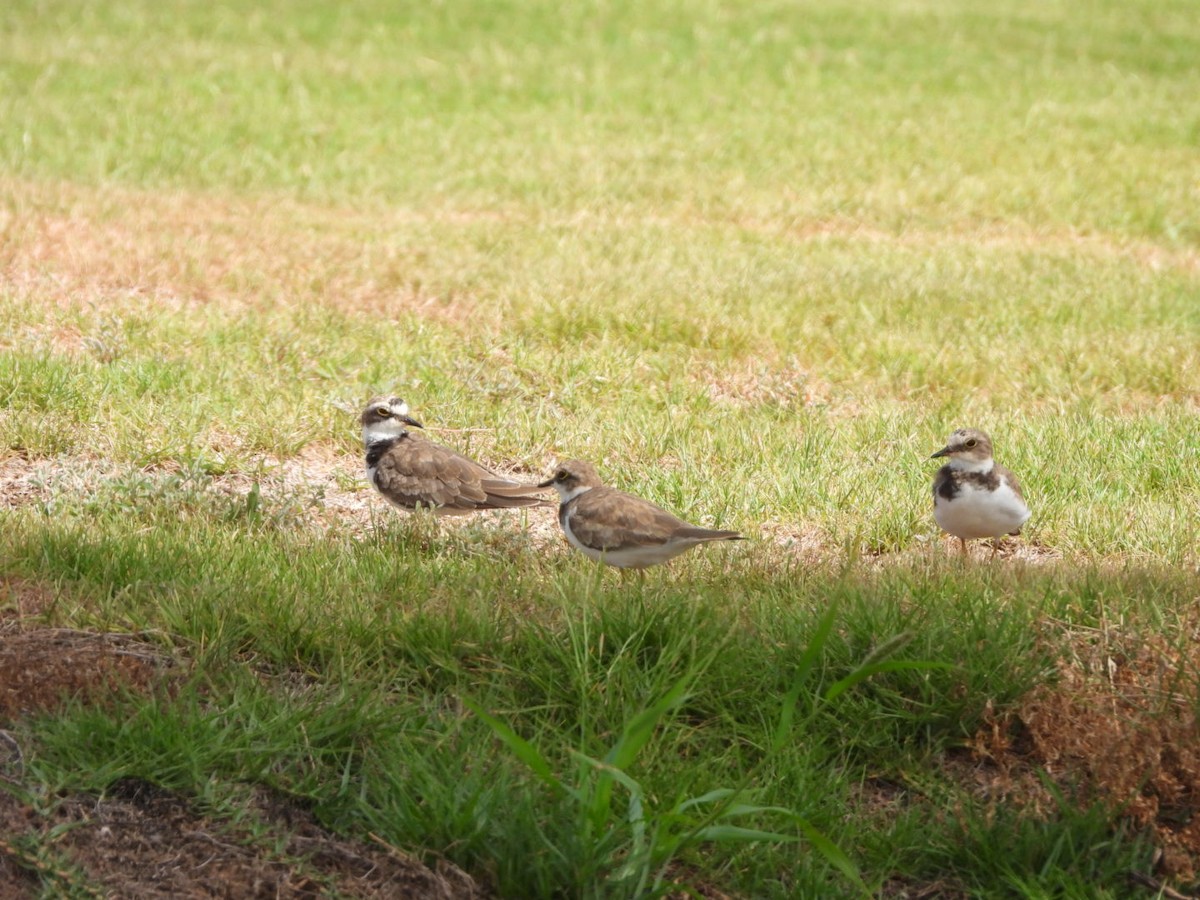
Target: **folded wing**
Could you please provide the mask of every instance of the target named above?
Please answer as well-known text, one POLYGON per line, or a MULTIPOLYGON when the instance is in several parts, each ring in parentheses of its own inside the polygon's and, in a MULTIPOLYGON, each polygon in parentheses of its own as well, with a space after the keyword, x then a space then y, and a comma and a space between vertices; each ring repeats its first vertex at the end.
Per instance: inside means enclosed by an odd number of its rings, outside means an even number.
POLYGON ((656 546, 675 541, 695 542, 740 539, 738 532, 702 528, 689 524, 647 500, 611 488, 603 487, 589 490, 578 498, 570 520, 571 531, 580 542, 593 549, 605 552, 656 546))
POLYGON ((406 507, 424 506, 435 507, 449 513, 480 510, 552 505, 541 497, 537 487, 503 478, 466 457, 435 443, 410 437, 397 450, 380 460, 375 476, 378 487, 395 502, 406 507))

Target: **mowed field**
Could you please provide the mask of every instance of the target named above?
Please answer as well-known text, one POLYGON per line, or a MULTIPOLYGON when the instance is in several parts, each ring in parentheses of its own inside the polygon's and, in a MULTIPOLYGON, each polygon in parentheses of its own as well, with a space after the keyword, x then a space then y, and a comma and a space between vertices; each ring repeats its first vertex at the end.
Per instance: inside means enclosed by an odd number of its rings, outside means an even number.
POLYGON ((0 11, 0 895, 18 897, 1148 897, 1200 889, 1200 25, 1193 0, 910 0, 501 2, 8 0, 0 11), (700 525, 741 530, 748 541, 700 548, 641 577, 599 568, 563 543, 552 508, 435 522, 390 509, 363 480, 358 412, 376 393, 404 396, 430 436, 521 480, 539 480, 569 457, 700 525), (961 425, 990 431, 999 461, 1019 474, 1034 516, 993 560, 981 545, 964 560, 931 517, 932 454, 961 425))

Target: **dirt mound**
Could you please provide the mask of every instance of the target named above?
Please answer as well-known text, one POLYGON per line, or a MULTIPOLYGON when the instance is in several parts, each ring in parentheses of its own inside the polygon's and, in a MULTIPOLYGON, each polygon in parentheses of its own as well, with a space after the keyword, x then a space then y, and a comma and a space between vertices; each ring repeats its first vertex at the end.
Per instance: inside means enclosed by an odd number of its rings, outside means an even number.
POLYGON ((42 884, 67 896, 138 898, 311 898, 331 895, 350 898, 419 898, 423 900, 471 900, 485 896, 468 875, 447 863, 432 868, 392 848, 339 839, 318 825, 309 813, 290 802, 256 795, 246 824, 211 819, 194 811, 185 799, 145 781, 127 778, 114 783, 104 797, 74 795, 59 800, 48 814, 41 814, 6 791, 0 795, 0 897, 40 897, 42 884))
POLYGON ((176 662, 159 648, 128 634, 96 633, 57 628, 37 628, 22 630, 0 624, 0 722, 31 713, 49 711, 72 698, 103 705, 121 688, 143 691, 168 683, 176 662))
POLYGON ((1200 622, 1200 618, 1170 630, 1171 641, 1159 634, 1133 635, 1114 629, 1068 629, 1074 655, 1060 662, 1057 682, 1036 688, 1014 711, 994 717, 974 738, 975 784, 994 801, 1016 804, 1039 814, 1051 815, 1058 803, 1037 774, 1044 771, 1065 795, 1084 803, 1103 803, 1139 828, 1149 830, 1159 847, 1157 866, 1161 875, 1189 884, 1200 872, 1200 727, 1200 622))
MULTIPOLYGON (((103 796, 38 797, 23 784, 27 755, 16 733, 0 730, 0 898, 47 896, 134 898, 313 898, 331 895, 350 898, 416 898, 434 900, 472 900, 486 895, 467 874, 447 863, 430 867, 394 848, 340 838, 321 827, 310 813, 287 798, 272 797, 248 786, 246 813, 235 821, 211 817, 193 808, 185 798, 143 780, 126 778, 112 784, 103 796)), ((66 700, 103 705, 120 691, 169 691, 186 666, 161 648, 135 636, 41 627, 32 618, 8 617, 0 609, 0 726, 33 713, 53 712, 66 700)), ((21 595, 22 606, 41 606, 37 593, 9 583, 10 593, 21 595)))

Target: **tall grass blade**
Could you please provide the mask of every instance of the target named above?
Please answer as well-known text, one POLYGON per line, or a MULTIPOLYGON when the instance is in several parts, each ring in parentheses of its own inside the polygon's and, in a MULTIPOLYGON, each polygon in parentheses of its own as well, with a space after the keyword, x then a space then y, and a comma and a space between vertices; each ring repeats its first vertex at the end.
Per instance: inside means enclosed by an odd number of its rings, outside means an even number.
POLYGON ((628 768, 651 737, 662 718, 686 699, 688 686, 694 676, 688 675, 678 680, 658 702, 634 716, 625 726, 620 737, 605 757, 605 762, 619 769, 628 768))
POLYGON ((838 608, 836 603, 831 603, 820 618, 805 650, 797 664, 791 686, 783 698, 779 719, 770 747, 771 752, 777 752, 787 742, 793 726, 796 708, 808 677, 824 650, 837 616, 838 608))
POLYGON ((828 688, 823 696, 825 702, 830 703, 846 691, 865 680, 877 674, 890 671, 913 670, 954 669, 955 665, 934 661, 902 660, 891 660, 858 667, 853 672, 836 682, 828 688))
POLYGON ((544 756, 529 742, 520 736, 506 723, 483 710, 477 703, 469 698, 464 698, 463 703, 489 726, 496 735, 507 745, 517 758, 529 768, 544 783, 557 790, 571 792, 554 773, 544 756))

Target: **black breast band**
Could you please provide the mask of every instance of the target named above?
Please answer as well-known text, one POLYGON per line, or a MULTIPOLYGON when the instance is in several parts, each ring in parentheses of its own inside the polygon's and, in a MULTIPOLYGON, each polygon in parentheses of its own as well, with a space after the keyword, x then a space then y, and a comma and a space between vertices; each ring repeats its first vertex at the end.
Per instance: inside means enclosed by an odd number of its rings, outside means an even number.
POLYGON ((377 465, 382 456, 392 448, 402 438, 396 437, 394 438, 385 438, 373 441, 366 448, 366 463, 367 467, 373 467, 377 465))

